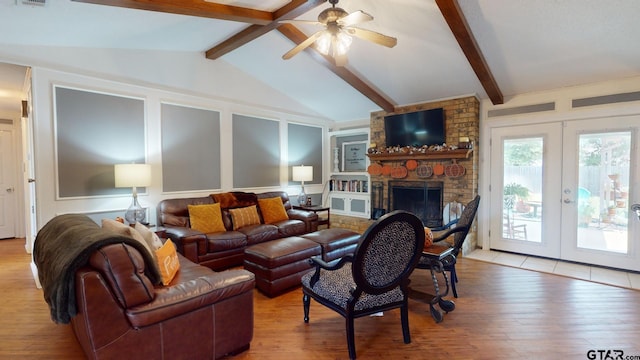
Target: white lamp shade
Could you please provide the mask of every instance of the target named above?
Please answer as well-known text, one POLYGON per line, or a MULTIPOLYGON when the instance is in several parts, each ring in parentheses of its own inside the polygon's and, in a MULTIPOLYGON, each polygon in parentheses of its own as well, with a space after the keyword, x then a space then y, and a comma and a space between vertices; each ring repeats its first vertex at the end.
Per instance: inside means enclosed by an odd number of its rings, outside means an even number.
POLYGON ((145 187, 151 185, 151 166, 148 164, 116 164, 114 168, 115 182, 115 187, 119 188, 124 187, 145 187))
POLYGON ((292 180, 295 181, 309 181, 313 180, 313 166, 307 166, 301 165, 303 166, 293 166, 292 169, 292 180))

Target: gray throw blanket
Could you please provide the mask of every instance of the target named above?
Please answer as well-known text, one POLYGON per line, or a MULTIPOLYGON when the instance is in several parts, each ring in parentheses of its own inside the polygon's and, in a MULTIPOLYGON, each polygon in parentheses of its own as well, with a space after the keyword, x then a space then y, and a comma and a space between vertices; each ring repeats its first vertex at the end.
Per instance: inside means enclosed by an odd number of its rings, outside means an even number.
POLYGON ((87 264, 92 252, 104 246, 116 243, 125 243, 139 250, 145 261, 145 273, 153 283, 157 283, 160 278, 155 267, 150 265, 154 260, 144 246, 135 240, 103 229, 86 215, 68 214, 55 217, 46 224, 38 233, 35 240, 33 254, 34 261, 38 269, 38 276, 44 292, 44 297, 50 308, 52 320, 57 323, 69 323, 72 317, 77 314, 75 291, 75 274, 77 270, 87 264))

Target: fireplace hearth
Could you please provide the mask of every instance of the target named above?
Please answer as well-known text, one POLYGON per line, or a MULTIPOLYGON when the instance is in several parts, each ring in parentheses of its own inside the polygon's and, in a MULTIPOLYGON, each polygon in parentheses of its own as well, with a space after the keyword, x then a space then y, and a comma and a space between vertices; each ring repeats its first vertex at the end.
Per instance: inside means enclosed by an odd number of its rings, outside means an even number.
POLYGON ((420 218, 426 227, 437 227, 442 225, 443 187, 443 182, 435 181, 388 181, 388 209, 392 210, 403 210, 411 212, 420 218))

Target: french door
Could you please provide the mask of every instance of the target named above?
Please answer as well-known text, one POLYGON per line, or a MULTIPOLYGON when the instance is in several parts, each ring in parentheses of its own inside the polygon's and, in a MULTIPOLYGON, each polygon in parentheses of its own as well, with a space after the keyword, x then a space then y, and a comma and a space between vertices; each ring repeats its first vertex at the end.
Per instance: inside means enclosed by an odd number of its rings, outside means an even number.
POLYGON ((640 202, 640 168, 639 162, 640 122, 639 117, 618 117, 609 119, 579 120, 491 129, 491 218, 490 247, 494 249, 631 270, 640 270, 640 221, 630 209, 631 204, 640 202))

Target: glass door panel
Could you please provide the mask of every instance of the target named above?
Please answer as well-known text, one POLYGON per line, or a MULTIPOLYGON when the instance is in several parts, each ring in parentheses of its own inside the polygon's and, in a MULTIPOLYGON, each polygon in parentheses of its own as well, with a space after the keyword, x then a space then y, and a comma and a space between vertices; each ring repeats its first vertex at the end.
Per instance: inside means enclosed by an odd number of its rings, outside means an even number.
POLYGON ((507 139, 503 140, 503 237, 513 240, 527 241, 541 243, 542 193, 543 137, 537 137, 527 138, 507 139))
POLYGON ((548 257, 559 257, 560 241, 558 236, 560 225, 559 215, 561 208, 559 203, 561 159, 555 155, 552 149, 561 147, 561 125, 554 123, 491 129, 491 216, 490 247, 494 249, 548 257))
POLYGON ((585 263, 630 270, 640 271, 640 247, 638 243, 640 223, 631 210, 631 204, 638 202, 640 196, 637 185, 640 175, 638 163, 639 159, 640 121, 637 117, 621 117, 614 119, 598 119, 566 122, 563 134, 563 157, 567 165, 563 167, 562 236, 562 259, 585 263))
POLYGON ((629 178, 631 147, 631 131, 620 132, 585 134, 579 135, 578 203, 577 248, 624 253, 628 253, 628 232, 627 227, 629 220, 628 204, 629 198, 629 178))

